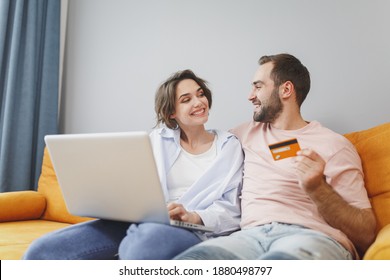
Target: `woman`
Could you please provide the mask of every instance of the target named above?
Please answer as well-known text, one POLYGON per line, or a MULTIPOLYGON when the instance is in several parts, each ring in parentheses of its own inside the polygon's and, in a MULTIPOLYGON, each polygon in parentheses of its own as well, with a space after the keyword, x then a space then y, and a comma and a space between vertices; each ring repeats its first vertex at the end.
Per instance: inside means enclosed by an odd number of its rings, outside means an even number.
POLYGON ((234 231, 239 228, 240 212, 239 195, 241 188, 243 155, 240 144, 236 137, 227 132, 205 129, 212 100, 211 92, 204 81, 188 69, 176 73, 160 86, 156 94, 155 107, 157 118, 157 125, 164 124, 163 128, 155 129, 150 135, 161 181, 171 219, 205 225, 213 229, 213 233, 208 233, 188 230, 167 225, 151 223, 131 224, 111 221, 97 220, 79 224, 51 233, 34 241, 23 258, 28 259, 117 259, 119 247, 119 259, 170 259, 190 247, 206 239, 234 231))

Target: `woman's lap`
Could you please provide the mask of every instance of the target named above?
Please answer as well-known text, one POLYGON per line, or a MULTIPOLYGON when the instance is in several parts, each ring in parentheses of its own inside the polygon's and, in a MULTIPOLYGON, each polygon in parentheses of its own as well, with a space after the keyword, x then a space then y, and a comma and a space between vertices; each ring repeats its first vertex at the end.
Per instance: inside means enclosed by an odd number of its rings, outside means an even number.
POLYGON ((23 257, 25 259, 38 259, 57 260, 66 259, 70 260, 91 259, 118 259, 118 250, 120 259, 171 259, 188 248, 201 242, 201 239, 193 232, 188 230, 167 225, 154 223, 132 224, 127 223, 103 220, 94 220, 70 226, 47 234, 33 241, 23 257))
POLYGON ((147 259, 154 260, 171 259, 188 248, 201 242, 201 239, 192 231, 168 225, 153 223, 145 223, 141 224, 132 224, 129 228, 126 236, 122 241, 119 248, 119 258, 122 259, 147 260, 147 259))
POLYGON ((123 239, 130 224, 127 223, 103 220, 94 220, 70 226, 63 229, 52 232, 41 237, 33 241, 23 257, 25 259, 51 259, 55 260, 64 259, 70 259, 74 260, 83 259, 117 259, 118 249, 120 242, 123 239))

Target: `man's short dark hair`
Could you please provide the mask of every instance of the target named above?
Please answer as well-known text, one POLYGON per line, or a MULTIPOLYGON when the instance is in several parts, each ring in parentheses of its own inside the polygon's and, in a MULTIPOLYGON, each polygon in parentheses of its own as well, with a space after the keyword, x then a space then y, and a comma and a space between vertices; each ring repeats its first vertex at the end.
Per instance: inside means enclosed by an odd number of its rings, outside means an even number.
POLYGON ((306 67, 294 56, 286 53, 264 56, 263 56, 258 60, 259 66, 272 61, 274 67, 273 68, 270 75, 275 84, 275 86, 279 86, 289 80, 294 86, 296 93, 296 99, 299 106, 303 103, 310 89, 310 74, 306 67))

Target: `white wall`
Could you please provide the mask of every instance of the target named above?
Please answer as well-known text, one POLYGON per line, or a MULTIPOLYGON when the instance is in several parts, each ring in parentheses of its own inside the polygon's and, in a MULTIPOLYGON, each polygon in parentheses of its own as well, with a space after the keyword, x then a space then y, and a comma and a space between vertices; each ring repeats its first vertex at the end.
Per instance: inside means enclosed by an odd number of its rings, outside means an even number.
POLYGON ((312 80, 312 88, 302 108, 304 117, 308 120, 318 120, 327 126, 341 133, 363 129, 389 121, 390 90, 388 85, 390 61, 389 11, 390 1, 386 0, 331 0, 327 1, 313 0, 199 0, 195 1, 185 0, 69 0, 67 35, 60 123, 63 132, 69 133, 137 130, 150 130, 154 125, 154 94, 158 85, 175 71, 190 68, 198 75, 209 81, 214 95, 214 102, 208 127, 227 129, 252 118, 252 106, 247 100, 251 82, 260 55, 288 52, 298 57, 310 69, 312 80))

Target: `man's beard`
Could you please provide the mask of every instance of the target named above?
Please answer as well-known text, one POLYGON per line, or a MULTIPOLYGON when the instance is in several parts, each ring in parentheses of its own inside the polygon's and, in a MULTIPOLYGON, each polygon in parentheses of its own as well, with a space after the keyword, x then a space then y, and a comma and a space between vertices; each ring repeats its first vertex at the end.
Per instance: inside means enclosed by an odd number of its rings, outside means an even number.
POLYGON ((261 108, 259 112, 254 112, 253 119, 257 122, 269 123, 273 123, 276 119, 282 113, 283 109, 283 105, 279 97, 278 93, 278 89, 274 89, 269 99, 268 99, 266 104, 261 103, 261 108))

